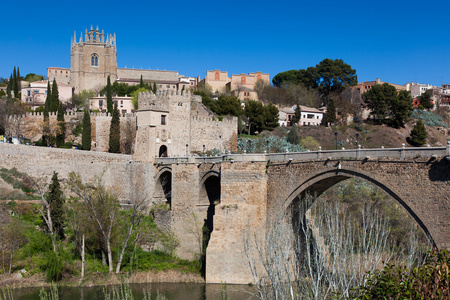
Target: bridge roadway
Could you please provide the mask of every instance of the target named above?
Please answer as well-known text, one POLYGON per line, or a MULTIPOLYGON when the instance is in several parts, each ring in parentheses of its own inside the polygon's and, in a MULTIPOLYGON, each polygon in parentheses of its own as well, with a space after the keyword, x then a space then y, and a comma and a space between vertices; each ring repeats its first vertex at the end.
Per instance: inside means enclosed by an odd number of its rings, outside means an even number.
POLYGON ((211 235, 206 254, 206 282, 217 283, 221 282, 246 284, 252 281, 242 250, 242 232, 249 224, 256 230, 262 230, 268 218, 274 210, 285 210, 293 203, 302 199, 302 195, 308 192, 320 194, 338 182, 351 178, 358 178, 380 188, 400 204, 416 221, 436 247, 450 249, 450 143, 445 147, 354 149, 331 151, 312 151, 297 153, 227 154, 213 157, 158 157, 153 165, 157 168, 155 183, 163 173, 171 175, 171 224, 180 239, 179 255, 189 258, 185 253, 193 253, 197 248, 195 238, 187 228, 186 221, 191 211, 211 226, 211 235))

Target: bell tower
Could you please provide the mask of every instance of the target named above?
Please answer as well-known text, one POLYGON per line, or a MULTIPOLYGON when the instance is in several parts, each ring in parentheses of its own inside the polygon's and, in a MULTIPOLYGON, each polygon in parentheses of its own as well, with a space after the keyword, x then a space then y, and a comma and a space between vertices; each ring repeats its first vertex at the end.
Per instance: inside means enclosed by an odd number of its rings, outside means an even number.
POLYGON ((106 85, 108 75, 113 83, 117 78, 117 62, 116 35, 105 34, 103 30, 100 32, 98 27, 94 30, 92 26, 89 32, 86 28, 84 35, 84 40, 82 32, 81 34, 78 43, 76 39, 76 31, 71 41, 71 67, 70 82, 75 88, 75 94, 85 90, 92 90, 97 91, 106 85))

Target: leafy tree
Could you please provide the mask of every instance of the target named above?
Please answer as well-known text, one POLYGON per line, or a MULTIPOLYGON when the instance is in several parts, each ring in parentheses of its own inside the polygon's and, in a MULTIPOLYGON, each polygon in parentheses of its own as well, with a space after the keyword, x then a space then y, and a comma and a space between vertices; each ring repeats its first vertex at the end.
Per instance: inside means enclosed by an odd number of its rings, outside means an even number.
POLYGON ((214 110, 213 110, 216 114, 221 115, 240 116, 243 112, 240 101, 236 96, 230 95, 220 95, 214 106, 214 110))
POLYGON ((290 143, 295 145, 299 143, 300 142, 300 138, 298 132, 297 126, 294 124, 291 128, 288 134, 287 138, 290 143))
POLYGON ((244 111, 245 116, 247 116, 248 120, 248 133, 253 135, 256 131, 260 132, 263 126, 264 122, 264 108, 263 103, 252 100, 250 100, 246 102, 246 103, 244 111))
POLYGON ((299 104, 297 104, 295 109, 294 111, 294 115, 292 119, 292 121, 295 125, 296 124, 300 121, 301 117, 301 108, 299 104))
POLYGON ((423 107, 424 109, 428 109, 428 110, 433 108, 433 105, 431 97, 431 93, 428 91, 424 92, 419 98, 420 103, 423 107))
POLYGON ((84 111, 83 120, 82 142, 82 149, 84 150, 88 150, 88 152, 91 148, 91 124, 89 111, 85 109, 84 111))
POLYGON ((334 100, 330 99, 328 102, 326 115, 325 116, 325 121, 326 125, 333 123, 336 121, 336 108, 334 104, 334 100))
POLYGON ((138 97, 139 93, 149 92, 150 90, 148 88, 144 87, 140 87, 132 93, 131 92, 132 103, 134 110, 138 110, 138 97))
POLYGON ((1 98, 6 95, 5 91, 4 90, 0 90, 0 98, 1 98))
POLYGON ((217 103, 217 101, 213 100, 211 96, 212 95, 208 93, 204 90, 197 90, 193 92, 194 95, 198 95, 202 97, 202 104, 206 106, 208 108, 215 113, 217 113, 219 110, 217 103))
POLYGON ((411 115, 412 111, 412 98, 409 92, 405 90, 398 92, 398 97, 394 97, 394 98, 391 104, 391 114, 392 112, 391 120, 394 127, 402 127, 409 119, 411 115))
POLYGON ((59 101, 59 103, 57 111, 57 120, 59 124, 60 128, 60 132, 56 137, 56 146, 59 147, 63 146, 65 141, 65 129, 64 116, 65 110, 63 106, 61 101, 59 101))
POLYGON ((115 105, 113 110, 111 123, 110 128, 109 150, 110 153, 120 153, 120 124, 119 111, 117 105, 115 105))
POLYGON ((421 119, 419 119, 413 128, 410 134, 409 141, 412 145, 417 146, 421 146, 425 144, 426 143, 427 135, 426 129, 421 119))
POLYGON ((85 109, 89 109, 89 99, 93 98, 95 96, 95 92, 91 90, 84 90, 77 94, 75 94, 73 95, 71 101, 73 106, 76 110, 79 108, 85 109))
POLYGON ((37 81, 44 80, 44 76, 40 75, 37 75, 33 73, 30 73, 26 75, 24 79, 25 81, 32 82, 37 81))
POLYGON ((289 83, 293 84, 297 84, 299 80, 298 75, 299 77, 299 71, 297 70, 288 70, 290 71, 286 71, 279 73, 273 77, 272 82, 275 86, 280 87, 284 84, 289 83))
POLYGON ((50 214, 54 232, 56 234, 61 238, 59 239, 64 239, 64 224, 65 220, 64 205, 65 200, 61 189, 57 174, 58 173, 54 172, 48 190, 46 197, 48 203, 50 207, 50 214))
POLYGON ((269 105, 264 106, 263 114, 264 116, 264 121, 263 125, 262 130, 272 130, 279 125, 278 120, 279 122, 279 111, 277 107, 271 103, 267 104, 269 105))
POLYGON ((57 112, 59 103, 59 95, 58 88, 57 84, 56 79, 54 79, 52 85, 51 97, 49 109, 50 112, 57 112))
POLYGON ((106 93, 107 107, 107 112, 111 114, 113 114, 113 110, 114 110, 113 106, 112 95, 112 91, 110 79, 110 76, 108 76, 107 79, 106 93))
POLYGON ((383 122, 390 113, 390 108, 392 102, 397 101, 398 95, 394 86, 385 83, 381 85, 375 85, 369 90, 362 95, 363 98, 367 106, 371 111, 370 114, 376 116, 379 122, 383 122))

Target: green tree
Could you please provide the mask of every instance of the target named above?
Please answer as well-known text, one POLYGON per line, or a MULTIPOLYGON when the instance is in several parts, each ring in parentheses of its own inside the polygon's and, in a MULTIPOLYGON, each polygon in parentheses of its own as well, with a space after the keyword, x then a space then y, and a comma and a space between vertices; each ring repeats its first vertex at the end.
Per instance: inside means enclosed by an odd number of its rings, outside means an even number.
POLYGON ((412 98, 409 92, 405 90, 398 92, 398 96, 394 98, 391 104, 391 120, 394 127, 403 127, 406 122, 408 121, 410 116, 412 112, 412 98))
POLYGON ((144 87, 144 84, 142 74, 140 77, 140 82, 139 87, 142 88, 144 87))
POLYGON ((415 146, 421 146, 425 144, 426 143, 427 135, 426 129, 421 119, 419 119, 413 128, 410 134, 409 141, 409 143, 415 146))
POLYGON ((77 94, 75 94, 73 95, 71 100, 72 104, 76 111, 79 108, 85 109, 89 109, 89 99, 93 98, 95 96, 95 92, 91 90, 84 90, 77 94))
POLYGON ((138 89, 131 93, 132 103, 134 110, 138 110, 138 99, 139 93, 149 92, 151 90, 147 89, 149 88, 143 87, 138 88, 138 89))
POLYGON ((59 95, 57 83, 55 78, 52 84, 52 90, 51 94, 49 110, 51 112, 57 112, 59 103, 59 95))
POLYGON ((16 98, 18 97, 19 89, 17 76, 16 69, 14 66, 13 75, 13 87, 14 97, 16 98))
POLYGON ((279 73, 273 77, 272 82, 275 86, 280 87, 284 84, 298 84, 299 78, 298 78, 300 70, 288 70, 290 71, 286 71, 279 73))
POLYGON ((57 120, 60 127, 61 128, 59 134, 57 134, 56 139, 56 146, 59 147, 63 146, 65 141, 65 122, 64 118, 65 110, 63 106, 61 101, 59 101, 59 103, 57 111, 57 120))
POLYGON ((370 114, 376 116, 379 122, 384 122, 386 118, 390 113, 391 104, 395 101, 397 101, 398 94, 394 86, 385 83, 381 85, 376 85, 362 95, 363 98, 367 106, 370 110, 370 114))
POLYGON ((53 228, 53 232, 61 238, 59 239, 64 239, 64 225, 65 219, 64 204, 65 200, 61 189, 57 174, 58 173, 54 172, 46 196, 47 201, 50 208, 50 212, 51 220, 53 228))
POLYGON ((107 112, 111 114, 113 114, 113 109, 114 111, 113 104, 112 95, 112 91, 110 79, 110 76, 108 76, 107 79, 106 94, 107 108, 107 112))
POLYGON ((272 130, 279 125, 278 120, 279 122, 279 111, 277 107, 271 103, 267 104, 269 105, 264 106, 263 114, 264 118, 262 130, 272 130))
POLYGON ((291 128, 288 134, 287 138, 289 142, 290 143, 296 145, 299 143, 300 139, 298 132, 297 126, 294 124, 291 128))
POLYGON ((217 101, 211 100, 215 102, 214 108, 213 110, 216 114, 221 115, 240 116, 243 112, 240 101, 236 96, 230 95, 220 95, 217 101))
POLYGON ((153 82, 153 85, 152 90, 155 95, 157 91, 157 89, 156 82, 153 82))
POLYGON ((330 125, 336 121, 336 108, 332 99, 331 98, 328 102, 326 115, 325 116, 325 123, 327 127, 330 123, 330 125))
POLYGON ((247 101, 245 106, 244 113, 248 120, 247 122, 248 124, 248 134, 253 134, 257 131, 260 132, 262 127, 264 123, 264 108, 262 103, 252 100, 248 100, 250 101, 247 101))
POLYGON ((25 81, 32 82, 37 81, 44 80, 44 76, 40 75, 37 75, 33 73, 30 73, 26 75, 24 79, 25 81))
POLYGON ((299 104, 297 104, 295 109, 294 110, 294 115, 291 121, 292 121, 293 124, 297 124, 300 121, 301 117, 301 108, 299 104))
POLYGON ((425 91, 419 98, 420 104, 422 105, 424 109, 428 109, 428 110, 433 108, 433 105, 431 97, 431 92, 429 91, 425 91))
POLYGON ((17 79, 18 91, 20 94, 21 90, 21 79, 19 67, 17 69, 17 79))
POLYGON ((119 153, 120 151, 120 124, 119 111, 117 105, 115 105, 113 110, 111 123, 110 128, 109 150, 110 153, 119 153))
POLYGON ((47 114, 50 110, 50 106, 52 105, 50 105, 52 97, 51 94, 52 96, 49 80, 47 86, 47 91, 46 98, 44 106, 44 111, 47 111, 47 114))
POLYGON ((8 98, 12 98, 13 82, 13 80, 12 73, 8 82, 7 88, 7 92, 8 98))
POLYGON ((88 150, 88 152, 91 148, 91 124, 89 111, 85 109, 84 111, 83 122, 82 141, 82 149, 84 150, 88 150))

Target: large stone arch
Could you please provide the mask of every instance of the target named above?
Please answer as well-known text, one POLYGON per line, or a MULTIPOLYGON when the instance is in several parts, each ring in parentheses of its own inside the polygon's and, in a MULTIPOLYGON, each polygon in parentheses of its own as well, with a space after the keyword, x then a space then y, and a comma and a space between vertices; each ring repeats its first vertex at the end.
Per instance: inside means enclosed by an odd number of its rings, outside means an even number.
POLYGON ((165 166, 160 168, 155 176, 154 190, 153 197, 153 202, 157 204, 162 203, 167 203, 171 208, 172 204, 172 168, 165 166))
POLYGON ((347 179, 354 178, 360 179, 369 183, 379 188, 405 208, 409 214, 418 224, 422 229, 434 247, 437 247, 434 238, 424 223, 404 199, 401 198, 395 190, 395 188, 390 186, 389 183, 363 171, 347 167, 341 169, 340 166, 336 169, 327 169, 318 171, 310 176, 305 180, 304 180, 291 191, 289 195, 284 201, 282 205, 283 209, 287 210, 296 199, 302 198, 307 194, 319 196, 328 189, 338 183, 347 179))

